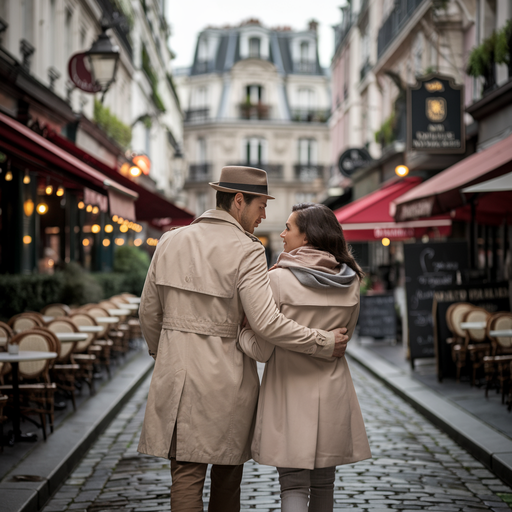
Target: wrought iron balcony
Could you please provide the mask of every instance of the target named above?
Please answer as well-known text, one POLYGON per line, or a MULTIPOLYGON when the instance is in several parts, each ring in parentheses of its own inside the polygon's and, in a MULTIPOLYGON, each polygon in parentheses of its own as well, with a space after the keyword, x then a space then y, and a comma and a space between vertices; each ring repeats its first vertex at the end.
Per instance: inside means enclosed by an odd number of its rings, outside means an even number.
POLYGON ((211 173, 212 165, 209 163, 205 163, 201 164, 189 164, 189 170, 188 175, 186 181, 196 183, 207 182, 212 180, 212 171, 211 173))
POLYGON ((369 59, 367 59, 360 69, 360 80, 362 81, 368 72, 372 67, 372 66, 370 63, 369 59))
POLYGON ((293 109, 291 113, 292 120, 298 122, 315 122, 322 123, 326 122, 329 117, 330 113, 329 109, 293 109))
POLYGON ((266 120, 270 118, 270 109, 269 105, 261 103, 253 104, 245 103, 239 104, 239 114, 241 119, 254 120, 266 120))
POLYGON ((210 117, 209 114, 209 108, 199 108, 187 110, 185 113, 185 122, 193 123, 204 122, 208 121, 210 117))
POLYGON ((242 166, 255 167, 266 171, 268 175, 269 179, 283 179, 283 164, 276 164, 248 162, 243 162, 241 163, 233 163, 228 165, 238 166, 242 166))
POLYGON ((293 69, 295 73, 308 74, 313 74, 317 73, 317 63, 314 61, 305 61, 301 60, 303 61, 294 61, 293 65, 293 69))
POLYGON ((324 178, 324 166, 319 165, 305 164, 297 164, 294 166, 295 176, 296 179, 302 182, 309 182, 324 178))
POLYGON ((401 32, 406 22, 410 19, 414 12, 421 4, 428 0, 396 0, 394 9, 391 12, 379 30, 378 35, 378 57, 379 59, 386 49, 400 32, 401 32))

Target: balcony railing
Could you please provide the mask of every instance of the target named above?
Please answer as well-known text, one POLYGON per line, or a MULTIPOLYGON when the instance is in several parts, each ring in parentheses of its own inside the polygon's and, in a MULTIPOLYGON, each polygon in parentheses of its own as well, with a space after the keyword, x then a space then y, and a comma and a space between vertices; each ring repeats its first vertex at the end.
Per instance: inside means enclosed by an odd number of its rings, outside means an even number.
POLYGON ((241 119, 256 120, 266 120, 270 118, 270 109, 269 105, 261 103, 253 104, 243 103, 239 105, 239 114, 241 119))
POLYGON ((292 120, 298 122, 317 122, 322 123, 326 122, 330 115, 330 111, 325 109, 293 109, 291 113, 292 120))
POLYGON ((242 166, 255 167, 266 171, 268 175, 269 179, 283 179, 283 165, 281 164, 260 163, 250 162, 243 162, 241 163, 233 163, 228 165, 238 166, 242 166))
POLYGON ((382 54, 400 32, 407 21, 408 21, 420 4, 427 0, 396 0, 394 9, 393 9, 379 30, 378 35, 378 58, 380 58, 382 54))
POLYGON ((309 182, 324 178, 324 166, 319 165, 303 164, 298 164, 294 166, 295 176, 296 179, 302 182, 309 182))
POLYGON ((367 59, 360 69, 360 80, 362 81, 368 72, 371 68, 372 67, 369 61, 369 59, 367 59))
POLYGON ((185 122, 196 123, 201 122, 205 122, 209 120, 209 108, 197 108, 195 109, 190 109, 185 112, 185 122))
POLYGON ((317 71, 317 65, 315 61, 294 61, 293 66, 294 72, 296 73, 311 74, 315 74, 317 71))
POLYGON ((187 180, 187 182, 193 182, 198 183, 210 181, 212 180, 212 164, 208 163, 201 164, 193 164, 189 165, 189 170, 187 180))

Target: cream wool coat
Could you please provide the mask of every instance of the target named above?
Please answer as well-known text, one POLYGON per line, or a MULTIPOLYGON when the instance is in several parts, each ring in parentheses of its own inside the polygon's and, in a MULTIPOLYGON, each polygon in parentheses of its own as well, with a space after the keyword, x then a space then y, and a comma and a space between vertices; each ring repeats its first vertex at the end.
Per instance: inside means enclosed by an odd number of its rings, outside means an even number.
POLYGON ((334 348, 334 334, 313 331, 287 319, 279 312, 272 296, 263 247, 256 237, 246 232, 232 216, 222 210, 210 210, 194 221, 192 225, 171 231, 161 238, 149 269, 141 298, 139 313, 142 328, 150 353, 156 360, 149 392, 142 432, 138 448, 139 452, 169 459, 173 433, 176 426, 176 460, 205 463, 234 465, 243 463, 251 457, 250 442, 254 422, 259 384, 255 362, 235 347, 244 312, 259 335, 281 346, 330 359, 334 348))
MULTIPOLYGON (((346 464, 370 458, 371 454, 362 415, 346 359, 342 358, 329 361, 309 357, 272 345, 253 333, 250 329, 244 329, 238 341, 244 352, 259 361, 267 362, 261 385, 252 449, 253 459, 262 464, 283 467, 310 469, 346 464)), ((303 286, 288 268, 278 268, 269 272, 273 294, 280 311, 289 318, 314 328, 331 329, 336 326, 346 326, 351 337, 359 315, 359 281, 356 277, 349 288, 316 289, 303 286)))

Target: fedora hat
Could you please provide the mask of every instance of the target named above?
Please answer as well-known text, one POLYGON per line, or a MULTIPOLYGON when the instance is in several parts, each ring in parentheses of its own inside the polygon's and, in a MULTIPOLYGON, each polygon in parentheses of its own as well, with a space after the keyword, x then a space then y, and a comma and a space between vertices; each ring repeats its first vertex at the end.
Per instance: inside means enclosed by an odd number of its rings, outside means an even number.
POLYGON ((216 190, 224 192, 235 193, 241 192, 247 194, 262 196, 268 199, 276 199, 268 194, 268 190, 267 173, 263 170, 251 167, 237 166, 227 166, 222 168, 219 182, 210 182, 209 185, 216 190))

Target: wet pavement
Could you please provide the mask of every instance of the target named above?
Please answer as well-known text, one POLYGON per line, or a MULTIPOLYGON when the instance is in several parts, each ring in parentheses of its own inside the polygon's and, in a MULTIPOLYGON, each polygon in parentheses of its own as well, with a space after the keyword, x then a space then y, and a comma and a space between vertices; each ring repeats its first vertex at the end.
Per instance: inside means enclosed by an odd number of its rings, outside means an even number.
MULTIPOLYGON (((512 490, 463 449, 353 360, 349 360, 352 373, 365 420, 373 458, 356 464, 338 467, 335 484, 335 510, 369 511, 374 512, 394 510, 400 511, 427 510, 444 512, 511 511, 507 502, 512 503, 512 490)), ((116 511, 148 512, 169 510, 169 490, 170 484, 169 461, 141 455, 136 450, 141 428, 149 383, 148 377, 106 430, 98 439, 65 483, 44 508, 44 512, 53 512, 70 510, 91 512, 116 511)), ((245 464, 242 488, 242 510, 280 511, 278 473, 274 468, 259 465, 252 461, 245 464)), ((205 509, 209 493, 209 482, 207 478, 204 495, 205 509)))

